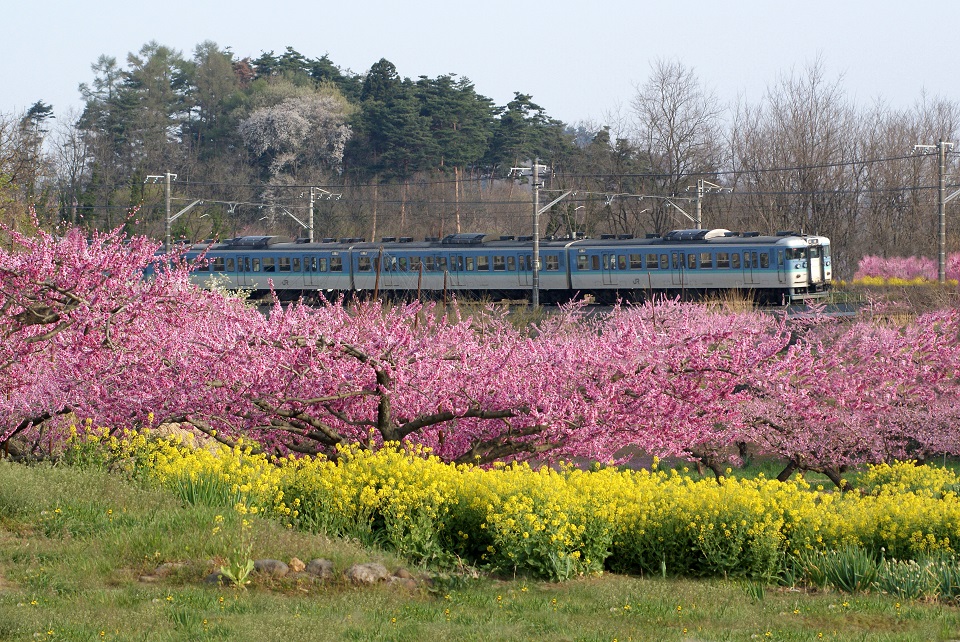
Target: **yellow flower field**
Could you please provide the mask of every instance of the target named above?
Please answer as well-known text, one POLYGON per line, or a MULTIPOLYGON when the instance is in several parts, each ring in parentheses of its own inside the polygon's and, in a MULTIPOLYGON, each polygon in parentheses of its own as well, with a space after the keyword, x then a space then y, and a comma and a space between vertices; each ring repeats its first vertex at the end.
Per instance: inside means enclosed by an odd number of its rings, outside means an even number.
POLYGON ((74 439, 74 449, 98 448, 110 461, 176 492, 187 501, 231 506, 244 513, 261 513, 296 528, 354 537, 368 544, 386 545, 414 561, 450 564, 457 560, 511 573, 518 572, 559 580, 609 569, 621 572, 772 579, 780 574, 786 559, 810 552, 839 550, 853 545, 903 561, 937 553, 953 555, 960 540, 960 479, 949 469, 903 463, 870 467, 861 477, 862 492, 826 492, 799 480, 782 483, 771 479, 696 479, 673 470, 634 471, 598 466, 586 471, 566 465, 536 468, 520 463, 483 468, 444 463, 424 449, 391 444, 374 452, 356 446, 342 449, 336 462, 321 458, 271 459, 242 444, 235 447, 199 448, 178 437, 158 438, 142 432, 113 438, 106 432, 91 431, 74 439))

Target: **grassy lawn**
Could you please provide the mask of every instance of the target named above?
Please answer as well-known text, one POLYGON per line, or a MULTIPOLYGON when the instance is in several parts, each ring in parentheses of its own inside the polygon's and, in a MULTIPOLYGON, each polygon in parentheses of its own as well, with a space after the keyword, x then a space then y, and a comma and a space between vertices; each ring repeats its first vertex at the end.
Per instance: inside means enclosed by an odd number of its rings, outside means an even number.
MULTIPOLYGON (((379 561, 392 571, 407 565, 387 552, 365 549, 352 542, 286 530, 272 521, 253 519, 249 533, 254 558, 306 559, 332 559, 338 576, 325 582, 255 576, 247 591, 202 582, 236 547, 242 531, 238 516, 229 510, 182 504, 167 493, 146 489, 110 474, 64 467, 25 467, 0 461, 0 640, 418 640, 442 638, 460 640, 960 640, 960 609, 942 604, 903 602, 879 594, 806 593, 792 589, 721 580, 686 580, 605 575, 561 583, 486 577, 467 580, 442 575, 415 587, 394 584, 355 588, 339 575, 353 563, 379 561), (144 581, 161 563, 182 563, 164 577, 144 581), (223 528, 214 534, 217 514, 223 516, 223 528)), ((410 568, 416 577, 426 569, 410 568)))

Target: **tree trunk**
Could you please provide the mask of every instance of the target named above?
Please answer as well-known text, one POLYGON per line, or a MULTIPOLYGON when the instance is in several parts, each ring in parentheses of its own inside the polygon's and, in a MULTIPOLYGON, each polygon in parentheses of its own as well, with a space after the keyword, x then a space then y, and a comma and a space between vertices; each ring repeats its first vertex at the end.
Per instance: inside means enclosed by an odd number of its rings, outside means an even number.
POLYGON ((781 482, 786 482, 793 474, 797 470, 799 466, 795 459, 791 459, 787 465, 781 473, 777 476, 777 480, 781 482))

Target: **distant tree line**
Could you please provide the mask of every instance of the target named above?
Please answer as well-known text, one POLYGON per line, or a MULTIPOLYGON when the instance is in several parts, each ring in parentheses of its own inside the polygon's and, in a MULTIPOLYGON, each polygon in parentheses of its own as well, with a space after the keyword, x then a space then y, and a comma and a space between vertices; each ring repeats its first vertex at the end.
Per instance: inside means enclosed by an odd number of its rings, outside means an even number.
MULTIPOLYGON (((481 94, 469 79, 455 74, 407 79, 385 58, 359 74, 340 68, 325 55, 311 60, 291 48, 250 60, 208 41, 196 46, 191 57, 152 41, 120 63, 103 55, 92 65, 93 81, 80 85, 83 111, 54 116, 53 107, 40 100, 23 113, 0 115, 0 215, 9 225, 26 226, 31 205, 45 226, 73 224, 104 230, 124 221, 132 207, 141 208, 127 223, 129 231, 162 238, 167 217, 164 188, 154 177, 172 173, 171 215, 197 200, 204 201, 172 222, 174 236, 191 240, 254 233, 305 235, 304 223, 312 204, 317 237, 435 236, 458 231, 530 233, 530 184, 510 171, 539 159, 547 167, 542 204, 570 191, 541 221, 544 234, 650 233, 691 226, 699 208, 704 226, 767 232, 790 229, 822 233, 834 238, 838 276, 851 277, 861 256, 935 255, 937 230, 938 158, 935 150, 914 151, 914 145, 957 141, 960 106, 943 98, 919 96, 911 109, 894 109, 880 99, 865 107, 847 98, 841 80, 827 78, 820 59, 774 80, 758 103, 723 104, 687 65, 675 60, 655 60, 628 104, 611 109, 602 122, 561 123, 521 91, 503 107, 481 94)), ((953 192, 958 158, 951 148, 946 156, 946 182, 953 192)), ((949 231, 948 251, 960 250, 960 236, 949 231)))

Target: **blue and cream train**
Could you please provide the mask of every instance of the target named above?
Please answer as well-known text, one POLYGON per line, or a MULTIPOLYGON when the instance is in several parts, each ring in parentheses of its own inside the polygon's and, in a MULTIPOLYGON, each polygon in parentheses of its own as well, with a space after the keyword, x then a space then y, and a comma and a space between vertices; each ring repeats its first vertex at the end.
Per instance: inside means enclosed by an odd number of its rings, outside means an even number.
MULTIPOLYGON (((444 295, 495 300, 529 299, 534 281, 532 237, 489 236, 484 234, 455 234, 440 238, 385 237, 378 243, 356 238, 326 239, 311 243, 276 236, 246 236, 219 242, 193 245, 186 257, 194 262, 192 279, 201 285, 250 290, 262 295, 272 289, 284 298, 361 294, 380 296, 444 295)), ((766 303, 786 303, 821 297, 830 289, 832 276, 829 238, 788 232, 765 236, 752 232, 739 233, 721 229, 678 230, 641 239, 624 236, 570 239, 543 239, 540 243, 539 299, 546 304, 590 296, 597 302, 646 299, 656 294, 689 299, 738 290, 766 303)))

